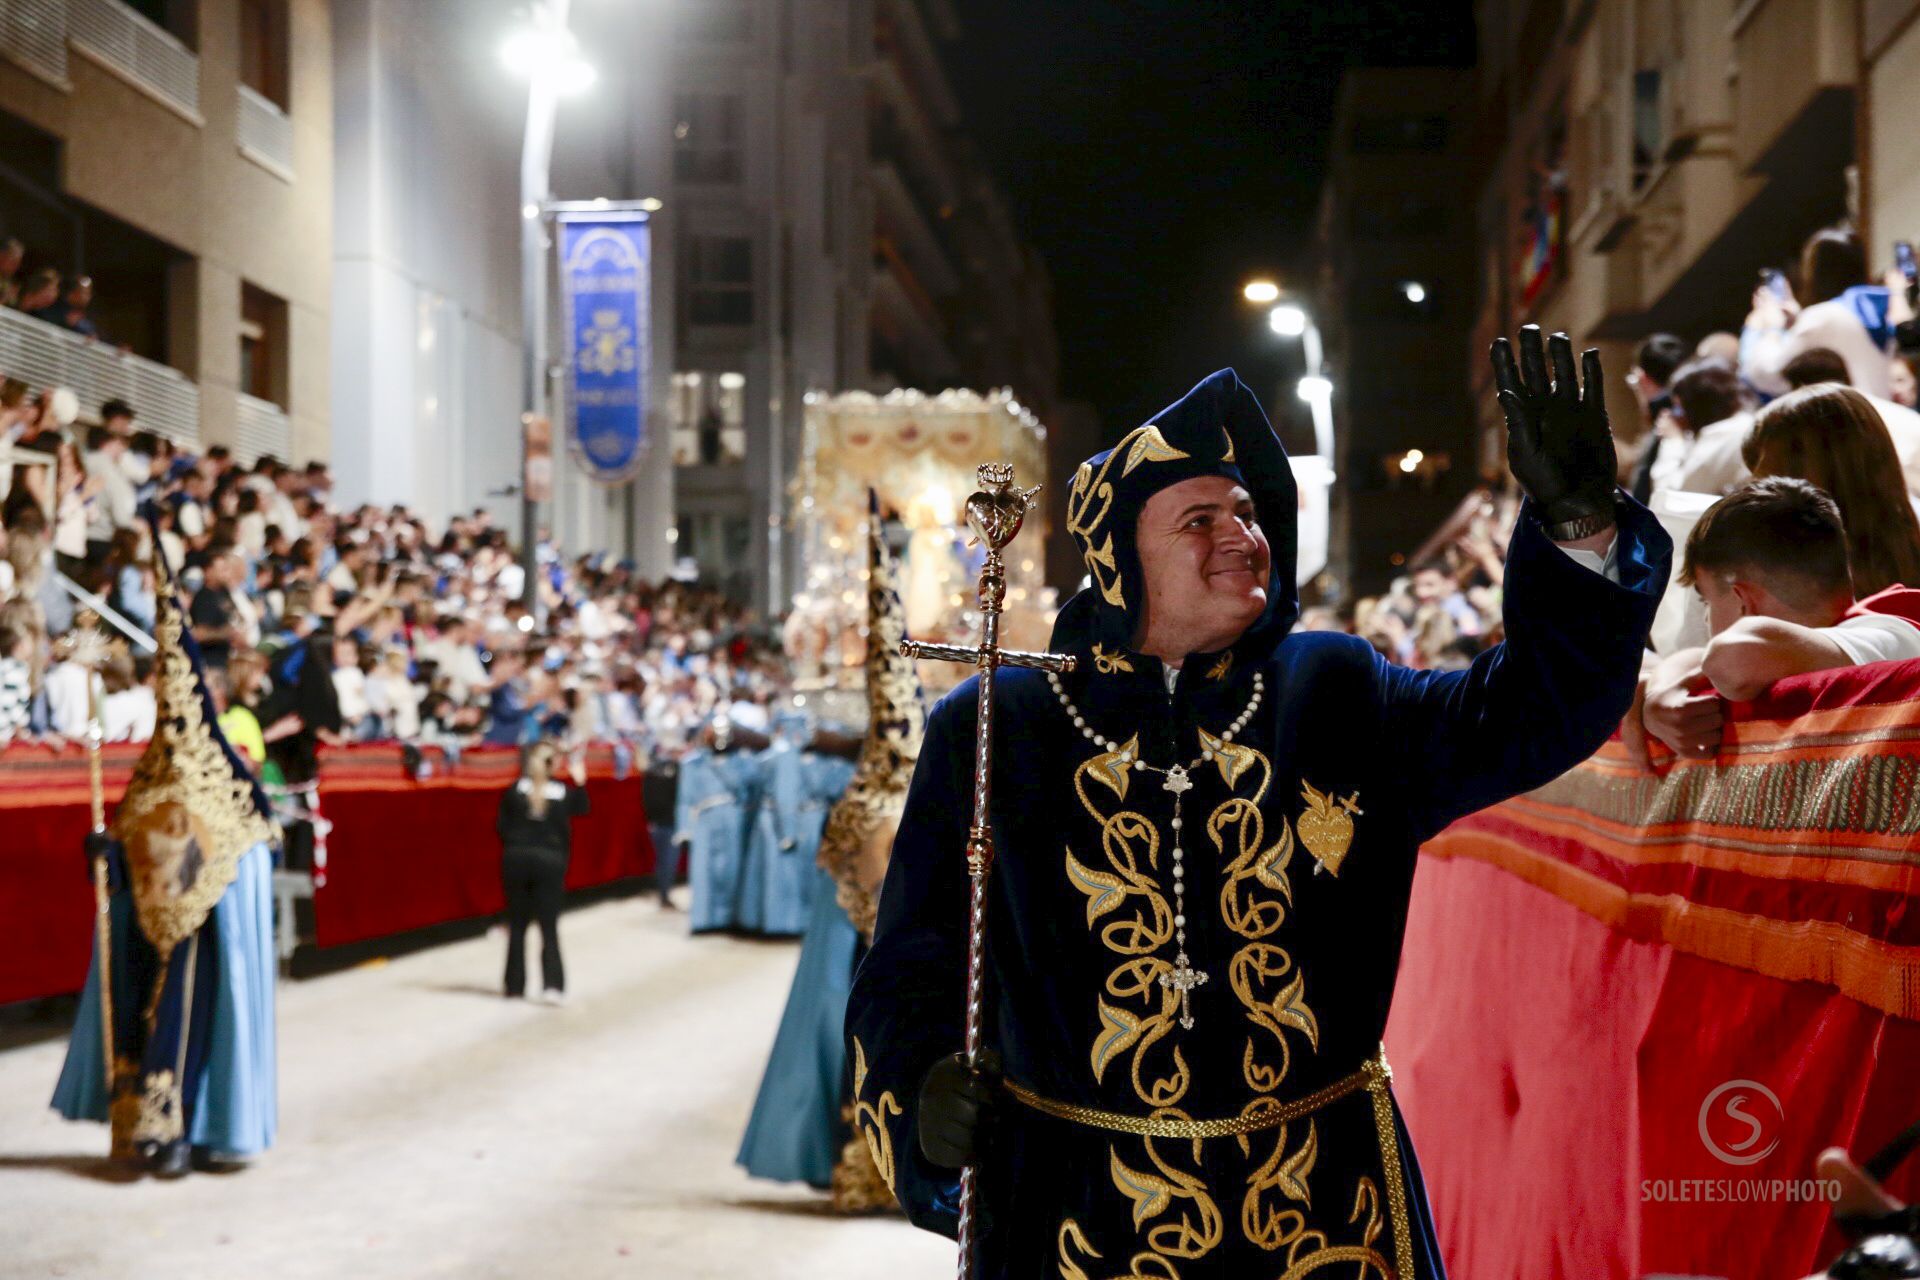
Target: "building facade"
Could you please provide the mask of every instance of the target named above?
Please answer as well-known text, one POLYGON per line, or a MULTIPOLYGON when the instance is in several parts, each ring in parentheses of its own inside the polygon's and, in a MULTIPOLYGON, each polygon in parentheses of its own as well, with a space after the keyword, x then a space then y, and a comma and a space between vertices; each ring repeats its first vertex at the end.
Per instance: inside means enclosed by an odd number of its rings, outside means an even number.
MULTIPOLYGON (((453 514, 484 506, 508 529, 520 524, 522 331, 519 172, 528 88, 501 65, 499 47, 522 15, 510 0, 337 0, 333 6, 337 156, 334 338, 335 474, 341 501, 407 504, 437 526, 453 514)), ((560 101, 550 184, 557 200, 661 198, 669 183, 669 18, 663 6, 577 4, 572 28, 600 75, 590 90, 560 101)), ((647 459, 633 481, 611 487, 588 480, 556 439, 554 497, 540 515, 564 547, 630 557, 647 576, 664 576, 672 562, 673 497, 668 408, 675 358, 674 207, 655 215, 647 459)), ((555 305, 549 351, 565 352, 555 305)))
POLYGON ((1911 143, 1872 131, 1876 85, 1896 111, 1910 96, 1902 70, 1920 64, 1911 5, 1839 0, 1531 0, 1484 0, 1478 7, 1482 61, 1473 105, 1481 169, 1477 186, 1476 249, 1480 286, 1472 343, 1462 355, 1481 418, 1483 461, 1496 467, 1503 441, 1483 353, 1492 336, 1531 321, 1602 349, 1608 371, 1607 400, 1617 437, 1632 442, 1642 427, 1624 378, 1637 342, 1652 332, 1671 331, 1692 343, 1714 331, 1739 331, 1761 268, 1794 269, 1802 241, 1814 230, 1849 218, 1864 232, 1876 268, 1888 265, 1891 236, 1919 229, 1903 211, 1913 172, 1911 143))
POLYGON ((1470 71, 1428 68, 1353 70, 1344 78, 1336 105, 1329 169, 1318 221, 1319 275, 1307 303, 1320 317, 1335 421, 1335 473, 1328 533, 1328 576, 1315 594, 1332 599, 1378 592, 1479 478, 1474 425, 1457 359, 1471 318, 1474 291, 1472 217, 1457 198, 1471 172, 1470 71))
POLYGON ((811 391, 1009 387, 1045 418, 1058 391, 1050 287, 1038 258, 1016 232, 994 183, 969 145, 940 51, 959 31, 947 0, 714 0, 675 19, 671 132, 679 311, 672 390, 677 552, 739 597, 778 613, 791 590, 797 550, 786 537, 788 488, 801 445, 804 396, 811 391))
POLYGON ((0 231, 26 246, 25 275, 43 267, 92 280, 95 342, 13 311, 0 312, 0 370, 37 386, 72 385, 88 418, 108 396, 132 402, 143 424, 192 445, 226 445, 244 459, 269 454, 294 462, 327 457, 331 448, 330 323, 333 157, 331 18, 326 0, 24 0, 5 6, 0 32, 0 231))

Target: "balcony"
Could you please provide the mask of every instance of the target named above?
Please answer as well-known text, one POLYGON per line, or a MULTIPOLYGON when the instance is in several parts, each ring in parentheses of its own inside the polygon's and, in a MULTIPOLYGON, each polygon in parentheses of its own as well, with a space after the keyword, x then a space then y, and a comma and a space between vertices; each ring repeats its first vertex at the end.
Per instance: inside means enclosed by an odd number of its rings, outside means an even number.
POLYGON ((197 55, 174 36, 118 0, 71 0, 67 31, 76 48, 142 92, 197 124, 205 123, 199 113, 199 67, 197 55))
POLYGON ((274 101, 242 83, 238 88, 237 141, 241 154, 291 182, 293 176, 293 130, 288 114, 274 101))
POLYGON ((284 463, 291 463, 292 440, 290 419, 284 409, 270 401, 242 393, 238 397, 235 443, 232 450, 235 461, 250 467, 262 457, 272 457, 284 463))
POLYGON ((15 377, 38 389, 66 385, 75 391, 85 413, 93 414, 106 399, 119 398, 136 407, 139 424, 190 448, 197 448, 200 437, 200 391, 196 384, 172 368, 81 337, 56 326, 9 309, 0 309, 0 375, 15 377))
POLYGON ((1808 168, 1838 170, 1852 159, 1836 153, 1834 138, 1852 138, 1856 50, 1855 7, 1851 0, 1750 0, 1740 5, 1729 25, 1732 40, 1734 152, 1742 171, 1779 176, 1804 176, 1808 168))
POLYGON ((955 203, 959 185, 943 139, 937 127, 904 83, 897 63, 883 59, 873 70, 874 100, 875 106, 870 131, 873 157, 897 161, 923 203, 934 210, 955 203))
POLYGON ((874 162, 871 169, 877 205, 885 229, 902 248, 916 273, 933 295, 945 297, 957 291, 959 284, 947 253, 921 205, 910 191, 897 166, 889 160, 874 162))
POLYGON ((32 73, 60 88, 69 88, 67 61, 68 25, 68 0, 0 0, 0 53, 32 73))
POLYGON ((903 260, 888 242, 881 240, 876 243, 875 273, 872 284, 872 318, 875 326, 905 358, 910 367, 900 372, 914 380, 932 384, 943 383, 959 374, 959 366, 947 342, 944 323, 903 260))

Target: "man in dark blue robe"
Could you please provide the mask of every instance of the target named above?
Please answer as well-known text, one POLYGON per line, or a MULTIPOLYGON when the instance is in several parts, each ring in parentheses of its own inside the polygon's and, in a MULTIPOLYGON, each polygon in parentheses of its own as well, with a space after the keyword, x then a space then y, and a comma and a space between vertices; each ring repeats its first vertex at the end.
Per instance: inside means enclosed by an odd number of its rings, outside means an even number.
POLYGON ((1295 487, 1284 453, 1252 394, 1226 370, 1084 465, 1073 480, 1066 515, 1092 580, 1061 612, 1050 647, 1080 658, 1071 676, 1004 667, 998 678, 985 1028, 997 1068, 975 1074, 961 1060, 976 684, 967 681, 934 708, 880 900, 876 939, 857 976, 847 1017, 858 1126, 913 1222, 950 1235, 957 1231, 958 1165, 978 1164, 977 1276, 1070 1278, 1439 1277, 1443 1270, 1413 1149, 1392 1099, 1381 1042, 1394 987, 1418 845, 1455 818, 1551 780, 1597 749, 1631 703, 1646 631, 1667 578, 1671 544, 1648 513, 1617 489, 1596 353, 1587 353, 1583 394, 1566 337, 1522 332, 1520 372, 1503 338, 1494 351, 1513 473, 1527 492, 1505 570, 1505 640, 1462 673, 1402 669, 1352 635, 1293 631, 1295 487))

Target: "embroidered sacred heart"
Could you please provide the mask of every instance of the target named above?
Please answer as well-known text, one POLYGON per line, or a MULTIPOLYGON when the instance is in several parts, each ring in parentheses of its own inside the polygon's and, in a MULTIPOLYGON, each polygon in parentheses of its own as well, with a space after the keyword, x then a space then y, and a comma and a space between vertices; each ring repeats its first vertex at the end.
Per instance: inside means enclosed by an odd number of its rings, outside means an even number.
POLYGON ((1003 549, 1019 532, 1025 515, 1040 487, 1023 491, 1012 488, 1013 470, 1009 464, 984 464, 977 471, 982 488, 969 497, 966 506, 967 522, 979 539, 995 550, 1003 549))
POLYGON ((1352 842, 1354 831, 1353 817, 1363 812, 1357 807, 1357 792, 1336 802, 1331 793, 1323 793, 1302 780, 1302 798, 1308 806, 1295 823, 1299 838, 1316 861, 1315 874, 1323 869, 1336 877, 1352 842))

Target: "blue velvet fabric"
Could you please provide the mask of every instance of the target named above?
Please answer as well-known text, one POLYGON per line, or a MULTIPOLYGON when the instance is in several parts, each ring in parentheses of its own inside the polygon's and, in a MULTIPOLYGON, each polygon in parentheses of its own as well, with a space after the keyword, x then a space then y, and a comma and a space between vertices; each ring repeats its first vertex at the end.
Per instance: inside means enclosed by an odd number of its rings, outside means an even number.
MULTIPOLYGON (((1185 664, 1169 697, 1158 661, 1136 653, 1104 671, 1089 661, 1063 683, 1091 726, 1156 767, 1187 762, 1243 713, 1259 671, 1266 697, 1230 751, 1199 765, 1183 798, 1186 952, 1209 980, 1192 993, 1193 1029, 1178 1026, 1178 998, 1158 984, 1174 956, 1170 856, 1174 799, 1155 772, 1097 776, 1098 748, 1076 731, 1040 673, 1006 669, 999 674, 992 821, 997 850, 988 911, 987 1036, 1009 1079, 1052 1099, 1139 1117, 1166 1110, 1207 1121, 1298 1099, 1352 1073, 1379 1048, 1392 999, 1419 843, 1456 818, 1549 781, 1592 753, 1617 724, 1633 696, 1644 638, 1667 578, 1671 544, 1649 512, 1620 498, 1617 584, 1578 564, 1549 542, 1525 507, 1510 550, 1505 596, 1507 640, 1460 673, 1400 669, 1348 634, 1300 632, 1185 664)), ((1396 1256, 1389 1187, 1374 1115, 1364 1091, 1252 1137, 1175 1142, 1124 1135, 1048 1116, 1003 1097, 981 1160, 981 1277, 1084 1275, 1175 1274, 1183 1280, 1280 1275, 1325 1248, 1358 1250, 1325 1274, 1381 1278, 1396 1256)), ((849 1052, 866 1063, 860 1126, 894 1171, 895 1191, 915 1224, 954 1234, 958 1178, 926 1161, 915 1138, 918 1091, 929 1064, 962 1048, 968 879, 963 857, 971 811, 976 682, 969 679, 934 708, 879 904, 876 942, 857 972, 847 1018, 849 1052)), ((1439 1276, 1439 1253, 1412 1148, 1395 1123, 1415 1276, 1439 1276)), ((1097 617, 1069 604, 1052 646, 1087 655, 1097 617)))
POLYGON ((846 1131, 840 1113, 845 1099, 847 1065, 842 1032, 859 936, 837 901, 835 882, 826 871, 812 867, 811 912, 792 986, 736 1161, 755 1177, 827 1188, 846 1131))

